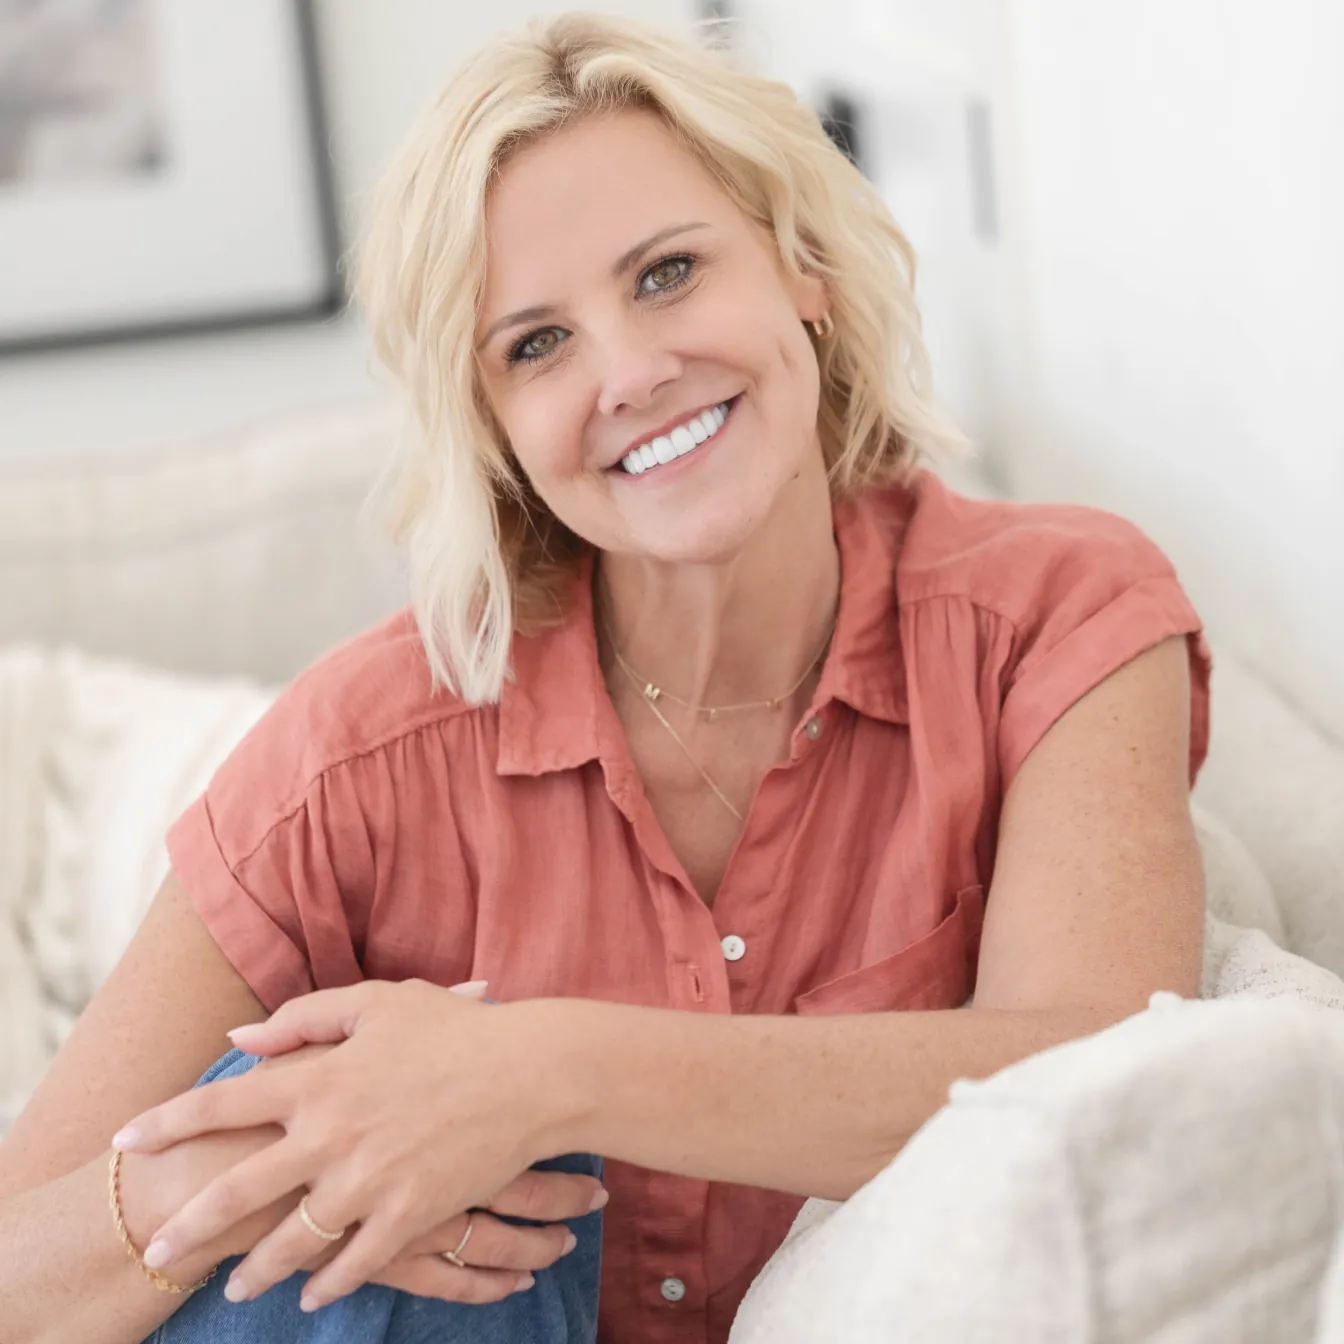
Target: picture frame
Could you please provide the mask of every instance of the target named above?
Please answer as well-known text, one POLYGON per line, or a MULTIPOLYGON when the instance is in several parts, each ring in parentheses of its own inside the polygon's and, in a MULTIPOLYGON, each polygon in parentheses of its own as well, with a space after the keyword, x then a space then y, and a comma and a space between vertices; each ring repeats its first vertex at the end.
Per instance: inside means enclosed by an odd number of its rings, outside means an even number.
POLYGON ((313 15, 307 0, 0 0, 0 353, 321 317, 338 311, 344 299, 313 15))

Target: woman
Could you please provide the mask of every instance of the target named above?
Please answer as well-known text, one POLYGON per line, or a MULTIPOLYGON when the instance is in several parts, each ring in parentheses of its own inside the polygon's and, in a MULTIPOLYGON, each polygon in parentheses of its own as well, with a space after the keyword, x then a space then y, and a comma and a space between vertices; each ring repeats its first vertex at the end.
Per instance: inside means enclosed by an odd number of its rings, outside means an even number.
POLYGON ((877 197, 784 87, 736 73, 712 54, 606 19, 571 16, 490 47, 456 77, 393 169, 376 206, 360 284, 381 354, 409 393, 419 428, 395 474, 395 528, 408 549, 414 607, 336 650, 298 678, 168 835, 173 871, 124 960, 87 1012, 0 1153, 0 1304, 12 1339, 163 1338, 590 1339, 601 1244, 600 1340, 724 1340, 741 1297, 808 1195, 844 1199, 888 1164, 961 1076, 977 1076, 1138 1011, 1155 989, 1197 992, 1204 897, 1186 795, 1206 749, 1208 660, 1195 616, 1164 557, 1129 524, 1093 511, 958 498, 918 464, 954 442, 930 403, 904 241, 877 197), (189 1087, 241 1022, 213 1073, 250 1074, 189 1087), (110 1165, 126 1246, 106 1206, 110 1165))

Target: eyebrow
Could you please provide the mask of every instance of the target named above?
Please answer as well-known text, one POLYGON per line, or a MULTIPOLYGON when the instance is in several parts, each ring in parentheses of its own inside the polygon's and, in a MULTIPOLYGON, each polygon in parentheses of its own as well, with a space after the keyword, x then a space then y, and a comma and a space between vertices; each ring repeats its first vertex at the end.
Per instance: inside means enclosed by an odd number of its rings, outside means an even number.
MULTIPOLYGON (((710 227, 707 222, 695 221, 676 224, 661 230, 633 246, 620 256, 612 266, 611 273, 613 279, 618 279, 635 267, 651 249, 675 236, 697 229, 710 227)), ((510 327, 551 317, 559 311, 557 305, 537 305, 513 312, 499 319, 491 325, 481 338, 477 348, 482 348, 490 342, 497 333, 510 327)))

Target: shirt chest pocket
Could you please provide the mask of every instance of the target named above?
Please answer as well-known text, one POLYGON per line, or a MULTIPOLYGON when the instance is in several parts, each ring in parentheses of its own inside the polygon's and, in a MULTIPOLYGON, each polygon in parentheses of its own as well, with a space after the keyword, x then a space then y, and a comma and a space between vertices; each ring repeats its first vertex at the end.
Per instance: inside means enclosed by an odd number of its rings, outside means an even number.
POLYGON ((960 1008, 972 994, 983 916, 984 898, 982 885, 974 885, 957 892, 954 909, 933 931, 898 952, 825 983, 794 998, 794 1010, 800 1015, 834 1015, 904 1010, 913 1011, 960 1008))

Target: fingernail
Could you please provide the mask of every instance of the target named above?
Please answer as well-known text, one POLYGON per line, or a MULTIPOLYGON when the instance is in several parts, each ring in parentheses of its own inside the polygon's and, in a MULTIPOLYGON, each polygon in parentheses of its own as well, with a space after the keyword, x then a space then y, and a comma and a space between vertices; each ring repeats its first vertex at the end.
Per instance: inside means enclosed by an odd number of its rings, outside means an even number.
POLYGON ((306 1292, 301 1295, 299 1306, 301 1310, 307 1313, 315 1312, 319 1307, 319 1303, 316 1297, 306 1292))
POLYGON ((142 1257, 145 1264, 151 1268, 160 1268, 169 1263, 172 1257, 170 1243, 164 1239, 155 1239, 149 1244, 142 1257))
POLYGON ((238 1303, 248 1299, 248 1290, 245 1283, 239 1275, 235 1274, 228 1281, 224 1290, 224 1297, 231 1302, 238 1303))
POLYGON ((520 1275, 515 1286, 517 1291, 525 1291, 529 1289, 534 1285, 535 1281, 533 1274, 529 1273, 525 1273, 520 1275))
POLYGON ((577 1247, 577 1237, 571 1232, 567 1234, 560 1256, 567 1256, 577 1247))
POLYGON ((475 996, 483 993, 488 986, 488 981, 482 980, 465 982, 449 987, 450 992, 465 996, 475 996))
POLYGON ((610 1195, 607 1189, 601 1188, 594 1196, 589 1208, 589 1212, 594 1212, 604 1208, 609 1201, 610 1195))
POLYGON ((111 1147, 116 1150, 126 1150, 134 1148, 139 1142, 141 1138, 141 1133, 139 1129, 133 1126, 128 1126, 116 1132, 111 1141, 111 1147))
POLYGON ((265 1024, 247 1024, 230 1030, 224 1034, 232 1041, 238 1034, 244 1034, 255 1031, 265 1024))

